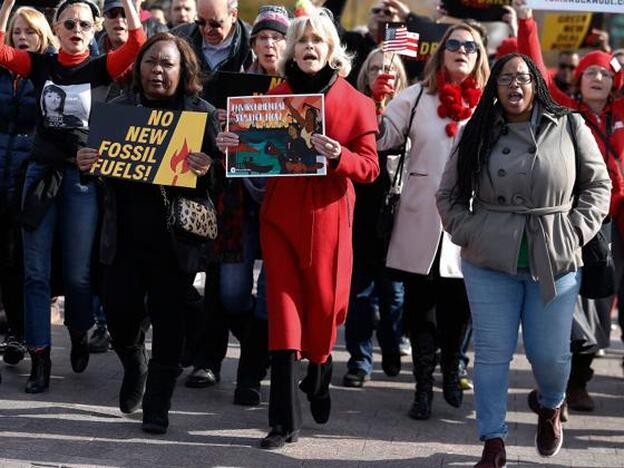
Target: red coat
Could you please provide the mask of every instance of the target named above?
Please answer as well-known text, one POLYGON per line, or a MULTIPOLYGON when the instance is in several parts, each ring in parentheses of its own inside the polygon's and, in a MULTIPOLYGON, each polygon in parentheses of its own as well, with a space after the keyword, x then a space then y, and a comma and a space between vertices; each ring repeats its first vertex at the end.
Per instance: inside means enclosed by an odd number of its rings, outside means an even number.
POLYGON ((607 136, 607 115, 610 114, 611 120, 611 134, 609 142, 618 155, 619 163, 615 158, 611 151, 608 151, 602 137, 591 129, 607 165, 612 184, 610 214, 616 221, 620 233, 624 235, 624 175, 622 171, 622 161, 624 157, 624 97, 607 104, 598 117, 586 104, 571 97, 561 91, 556 85, 552 76, 547 72, 543 61, 537 29, 537 25, 533 19, 519 20, 519 27, 518 40, 519 52, 527 55, 535 62, 547 82, 550 91, 555 101, 564 106, 569 107, 579 112, 585 117, 597 124, 603 135, 607 136))
MULTIPOLYGON (((336 328, 345 321, 349 298, 352 262, 352 225, 355 196, 352 180, 360 183, 373 182, 380 172, 376 147, 377 121, 373 102, 357 91, 340 76, 325 95, 325 115, 326 135, 342 144, 342 153, 337 165, 329 164, 327 176, 293 177, 272 178, 268 184, 261 211, 261 238, 266 278, 269 327, 269 345, 271 350, 297 350, 304 357, 318 363, 325 362, 335 342, 336 328)), ((271 91, 272 94, 293 94, 289 84, 285 83, 271 91)))

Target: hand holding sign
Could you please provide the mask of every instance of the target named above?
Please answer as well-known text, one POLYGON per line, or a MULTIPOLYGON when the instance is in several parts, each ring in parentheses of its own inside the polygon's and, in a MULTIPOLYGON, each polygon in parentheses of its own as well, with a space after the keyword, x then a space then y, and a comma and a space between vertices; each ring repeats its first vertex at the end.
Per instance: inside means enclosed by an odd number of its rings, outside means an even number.
POLYGON ((83 172, 89 172, 94 164, 99 159, 100 155, 97 149, 85 147, 78 150, 76 160, 79 170, 83 172))
POLYGON ((527 0, 512 0, 512 6, 516 12, 518 19, 528 19, 533 17, 532 9, 528 7, 527 0))
POLYGON ((189 154, 186 159, 190 168, 196 175, 201 176, 205 175, 208 171, 212 162, 212 158, 204 153, 202 152, 195 152, 189 154))

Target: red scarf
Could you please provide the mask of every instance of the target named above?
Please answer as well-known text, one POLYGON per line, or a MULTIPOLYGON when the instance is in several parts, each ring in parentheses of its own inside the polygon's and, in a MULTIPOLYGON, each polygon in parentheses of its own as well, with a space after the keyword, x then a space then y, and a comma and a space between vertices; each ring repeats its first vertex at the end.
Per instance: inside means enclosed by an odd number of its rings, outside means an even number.
POLYGON ((74 54, 70 54, 66 52, 62 49, 60 49, 58 55, 58 60, 61 65, 68 67, 72 67, 77 65, 83 62, 90 54, 89 49, 82 53, 74 54))
POLYGON ((438 114, 440 118, 450 118, 451 120, 445 127, 446 132, 449 137, 454 137, 458 131, 458 127, 457 122, 467 119, 471 116, 481 96, 482 91, 477 88, 476 80, 471 76, 467 78, 459 84, 451 83, 447 81, 447 76, 445 72, 439 71, 436 77, 440 102, 438 109, 438 114))

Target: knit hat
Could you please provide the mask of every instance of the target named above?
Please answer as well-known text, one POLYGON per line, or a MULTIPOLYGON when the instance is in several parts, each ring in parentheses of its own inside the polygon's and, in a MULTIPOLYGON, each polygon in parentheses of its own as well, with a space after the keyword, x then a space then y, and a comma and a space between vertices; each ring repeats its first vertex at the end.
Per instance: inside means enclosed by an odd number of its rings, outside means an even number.
POLYGON ((90 0, 64 0, 60 2, 57 8, 55 16, 55 21, 59 21, 58 20, 61 14, 68 6, 76 4, 84 4, 88 6, 91 10, 94 18, 100 17, 100 10, 98 5, 94 1, 90 0))
POLYGON ((621 88, 624 81, 624 72, 617 61, 611 54, 601 51, 596 50, 585 54, 579 63, 575 71, 575 79, 579 81, 585 70, 591 66, 599 66, 611 71, 614 72, 613 89, 617 90, 621 88))
POLYGON ((260 8, 259 13, 254 22, 251 34, 252 38, 256 36, 259 31, 267 29, 279 32, 284 35, 286 35, 290 22, 288 12, 283 6, 267 5, 260 8))

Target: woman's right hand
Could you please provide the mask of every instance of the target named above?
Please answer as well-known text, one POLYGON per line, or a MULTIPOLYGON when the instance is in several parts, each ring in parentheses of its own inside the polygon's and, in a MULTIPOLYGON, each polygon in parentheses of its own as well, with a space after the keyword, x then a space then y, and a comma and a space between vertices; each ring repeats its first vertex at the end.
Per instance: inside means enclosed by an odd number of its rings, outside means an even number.
POLYGON ((0 8, 0 32, 6 32, 9 18, 11 12, 17 0, 4 0, 0 8))
POLYGON ((533 17, 532 9, 527 6, 527 0, 512 0, 512 8, 516 11, 518 19, 528 19, 533 17))
POLYGON ((225 153, 225 149, 235 147, 239 145, 239 137, 236 133, 230 132, 219 132, 216 138, 216 142, 217 146, 221 152, 225 153))
POLYGON ((83 172, 89 172, 91 169, 94 163, 98 160, 100 156, 97 150, 93 148, 85 148, 78 149, 76 160, 79 170, 83 172))
POLYGON ((384 73, 377 76, 371 88, 371 94, 374 101, 379 103, 383 102, 386 98, 394 95, 395 91, 394 83, 396 78, 394 74, 384 73))

